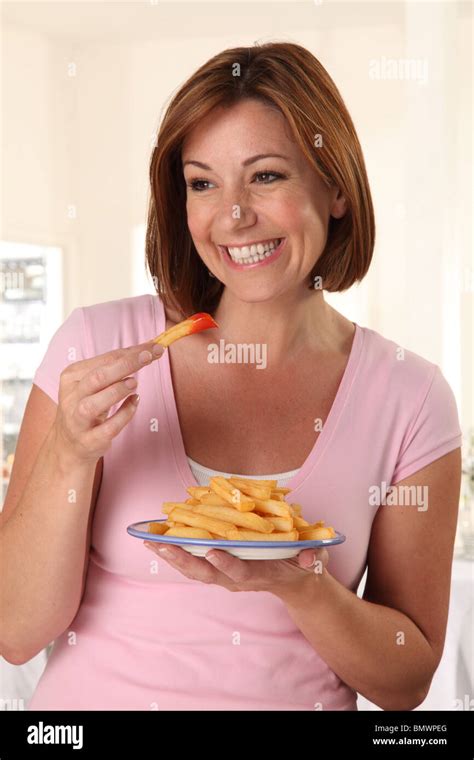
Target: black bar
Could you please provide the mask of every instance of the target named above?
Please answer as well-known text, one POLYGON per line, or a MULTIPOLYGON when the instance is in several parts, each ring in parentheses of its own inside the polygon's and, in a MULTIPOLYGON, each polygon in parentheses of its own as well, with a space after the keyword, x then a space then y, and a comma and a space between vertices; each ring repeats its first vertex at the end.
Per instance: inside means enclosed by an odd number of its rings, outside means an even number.
POLYGON ((169 751, 181 754, 183 750, 201 754, 245 753, 245 760, 258 751, 264 753, 267 760, 270 752, 275 751, 278 758, 284 753, 306 760, 326 751, 338 759, 343 751, 347 758, 358 757, 454 758, 458 760, 473 760, 474 754, 472 711, 422 711, 418 712, 348 711, 194 711, 164 711, 41 711, 4 711, 0 713, 0 760, 14 760, 25 757, 102 757, 107 760, 117 757, 145 760, 143 753, 169 751))

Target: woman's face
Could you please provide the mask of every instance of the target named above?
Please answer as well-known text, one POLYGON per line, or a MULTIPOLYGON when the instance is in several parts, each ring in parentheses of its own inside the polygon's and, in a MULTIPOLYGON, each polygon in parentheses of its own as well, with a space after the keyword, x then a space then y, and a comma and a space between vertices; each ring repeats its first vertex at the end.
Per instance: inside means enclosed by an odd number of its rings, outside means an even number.
POLYGON ((183 146, 182 157, 184 176, 187 187, 187 222, 195 246, 206 267, 238 298, 247 302, 259 302, 274 298, 289 290, 297 291, 307 287, 308 276, 324 249, 330 215, 341 217, 346 209, 345 200, 335 187, 329 189, 309 164, 299 147, 293 139, 285 119, 280 113, 256 100, 244 100, 228 109, 218 108, 189 133, 183 146))

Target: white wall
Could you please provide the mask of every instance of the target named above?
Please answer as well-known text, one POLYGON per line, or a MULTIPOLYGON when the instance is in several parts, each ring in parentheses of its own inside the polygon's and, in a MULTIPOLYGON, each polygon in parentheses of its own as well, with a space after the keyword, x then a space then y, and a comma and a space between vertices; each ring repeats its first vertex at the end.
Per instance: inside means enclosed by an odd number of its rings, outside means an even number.
POLYGON ((173 92, 204 60, 225 47, 275 39, 300 42, 318 56, 337 84, 353 117, 364 151, 376 209, 377 241, 372 268, 363 283, 345 294, 330 294, 327 299, 344 313, 440 365, 454 389, 465 427, 472 422, 472 251, 468 220, 471 197, 469 139, 471 129, 469 5, 465 3, 269 3, 258 6, 236 3, 187 6, 186 26, 182 22, 182 3, 141 4, 135 11, 132 4, 77 4, 37 3, 22 15, 22 4, 5 3, 3 30, 3 173, 2 238, 64 246, 65 254, 65 316, 73 307, 133 295, 132 241, 135 229, 145 222, 148 193, 148 164, 154 131, 173 92), (368 74, 371 60, 410 58, 427 60, 428 81, 373 79, 368 74))

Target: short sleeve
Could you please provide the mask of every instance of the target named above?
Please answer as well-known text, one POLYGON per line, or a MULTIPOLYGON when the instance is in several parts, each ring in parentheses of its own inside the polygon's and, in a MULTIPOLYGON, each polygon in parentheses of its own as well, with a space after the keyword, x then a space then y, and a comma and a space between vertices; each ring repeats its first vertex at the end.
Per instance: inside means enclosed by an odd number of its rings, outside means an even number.
POLYGON ((42 360, 35 373, 32 382, 52 398, 53 402, 58 403, 60 376, 62 371, 71 363, 87 358, 85 326, 83 307, 78 307, 72 311, 68 318, 64 321, 52 336, 42 360))
POLYGON ((403 480, 449 452, 461 446, 462 442, 462 431, 460 426, 456 402, 453 391, 436 364, 426 393, 421 401, 421 405, 404 439, 392 478, 392 485, 403 480))

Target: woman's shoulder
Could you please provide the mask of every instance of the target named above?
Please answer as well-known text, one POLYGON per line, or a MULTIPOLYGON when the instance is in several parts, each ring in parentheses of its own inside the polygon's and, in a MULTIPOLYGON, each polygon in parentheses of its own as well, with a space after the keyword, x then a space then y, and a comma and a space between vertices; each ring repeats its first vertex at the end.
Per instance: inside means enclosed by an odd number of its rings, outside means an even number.
POLYGON ((383 367, 387 370, 401 375, 407 381, 411 378, 420 379, 434 373, 437 365, 425 357, 409 349, 404 345, 384 336, 376 330, 366 327, 362 328, 364 334, 369 367, 374 370, 377 366, 383 367))
POLYGON ((406 432, 410 430, 413 441, 418 440, 418 445, 422 446, 425 442, 427 450, 431 451, 430 446, 439 441, 446 447, 460 445, 461 431, 455 394, 439 365, 369 328, 363 328, 365 339, 367 360, 365 364, 366 371, 363 380, 363 386, 378 413, 383 409, 392 420, 394 427, 406 432), (380 406, 375 402, 380 399, 380 406))
POLYGON ((437 386, 441 395, 445 397, 452 395, 452 391, 439 366, 434 362, 370 328, 363 327, 365 358, 363 371, 365 387, 373 390, 382 389, 388 404, 390 400, 399 405, 416 403, 427 395, 433 385, 437 386))

